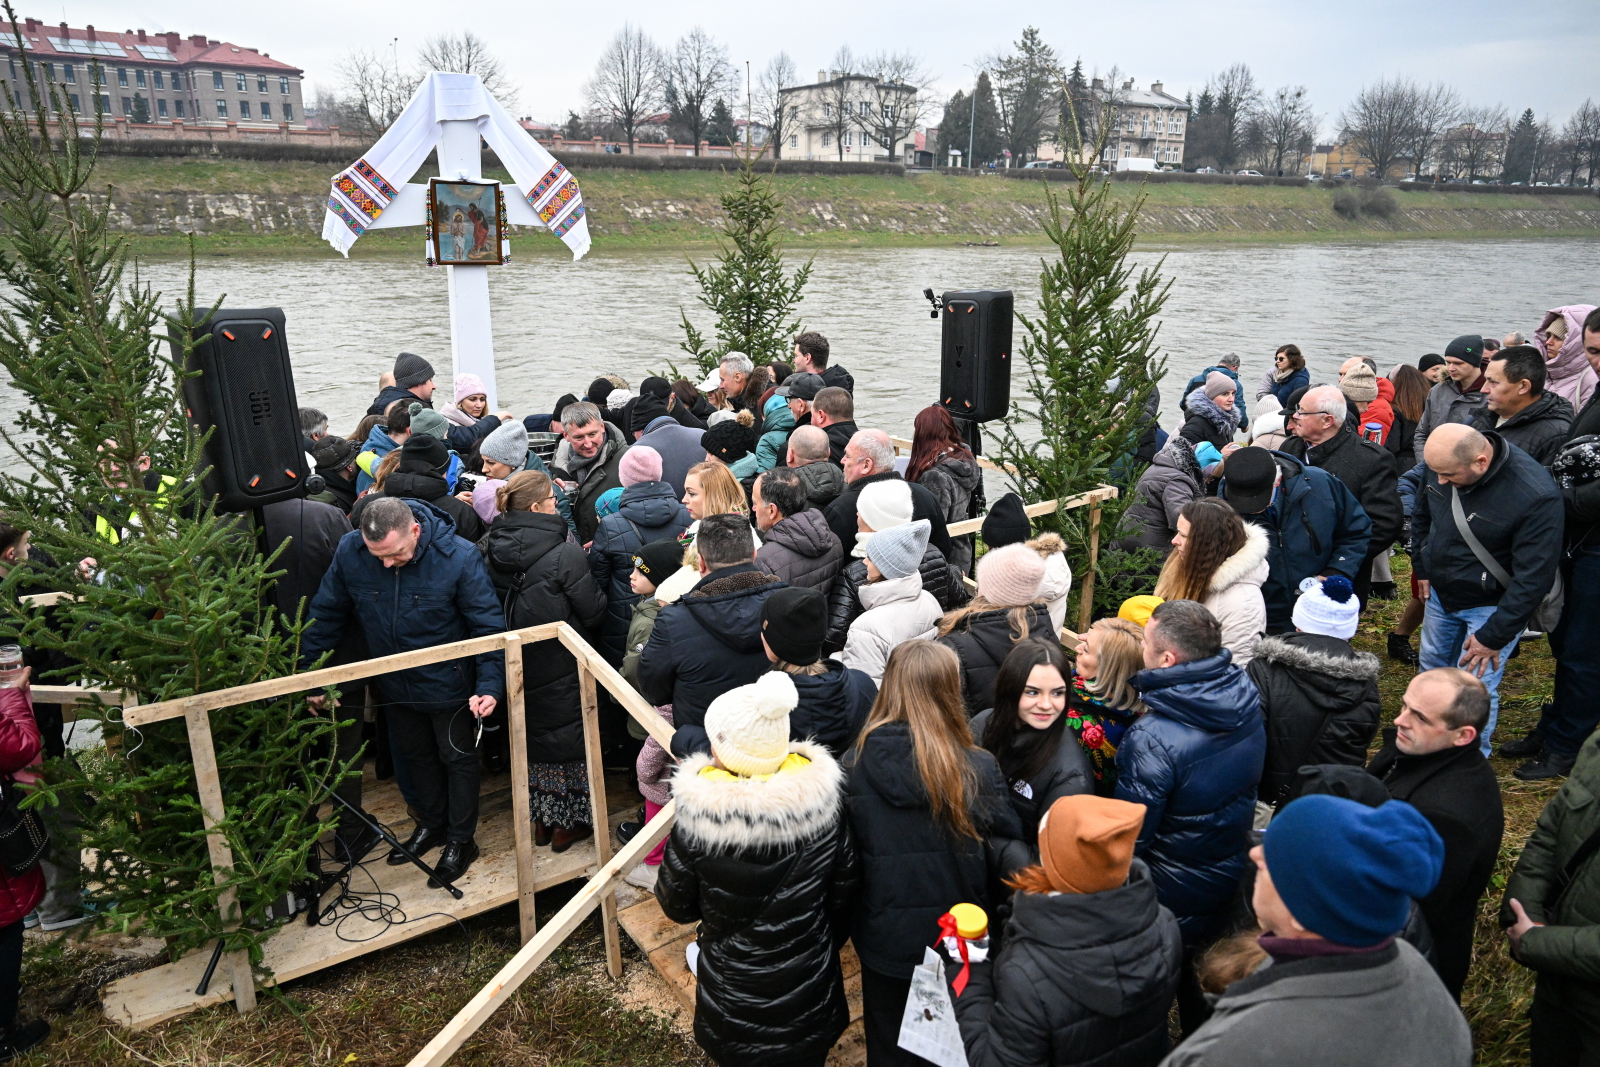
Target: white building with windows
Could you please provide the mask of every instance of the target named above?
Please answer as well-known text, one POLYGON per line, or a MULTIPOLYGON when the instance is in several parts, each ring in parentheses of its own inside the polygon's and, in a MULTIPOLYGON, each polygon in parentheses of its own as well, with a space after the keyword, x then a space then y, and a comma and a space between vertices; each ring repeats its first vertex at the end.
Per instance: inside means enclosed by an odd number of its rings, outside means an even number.
POLYGON ((819 71, 816 83, 781 89, 780 100, 785 112, 782 158, 847 162, 904 162, 908 150, 914 154, 916 133, 904 116, 911 116, 918 90, 915 86, 889 84, 869 75, 819 71), (893 144, 882 143, 891 132, 893 144))
MULTIPOLYGON (((1123 158, 1153 159, 1158 166, 1178 166, 1182 164, 1189 106, 1183 100, 1166 93, 1162 82, 1153 82, 1147 90, 1138 89, 1130 78, 1114 89, 1107 85, 1104 79, 1094 78, 1090 89, 1102 100, 1114 104, 1113 122, 1101 160, 1108 164, 1123 158)), ((1039 159, 1054 160, 1064 159, 1063 147, 1052 142, 1041 145, 1039 159)))

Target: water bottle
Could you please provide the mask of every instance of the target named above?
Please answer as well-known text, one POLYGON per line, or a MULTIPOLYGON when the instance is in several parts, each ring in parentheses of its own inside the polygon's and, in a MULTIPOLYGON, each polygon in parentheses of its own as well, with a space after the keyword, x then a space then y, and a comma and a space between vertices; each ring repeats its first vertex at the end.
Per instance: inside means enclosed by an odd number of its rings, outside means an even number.
POLYGON ((0 645, 0 688, 16 688, 20 686, 23 673, 24 662, 21 647, 16 644, 0 645))

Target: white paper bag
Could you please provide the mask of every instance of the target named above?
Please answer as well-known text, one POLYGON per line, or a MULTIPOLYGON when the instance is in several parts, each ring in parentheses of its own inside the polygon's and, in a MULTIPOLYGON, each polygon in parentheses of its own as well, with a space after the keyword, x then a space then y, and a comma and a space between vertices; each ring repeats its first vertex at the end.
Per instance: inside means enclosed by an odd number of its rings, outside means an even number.
POLYGON ((941 1067, 969 1067, 946 980, 942 957, 932 947, 926 947, 923 963, 914 969, 898 1039, 898 1046, 941 1067))

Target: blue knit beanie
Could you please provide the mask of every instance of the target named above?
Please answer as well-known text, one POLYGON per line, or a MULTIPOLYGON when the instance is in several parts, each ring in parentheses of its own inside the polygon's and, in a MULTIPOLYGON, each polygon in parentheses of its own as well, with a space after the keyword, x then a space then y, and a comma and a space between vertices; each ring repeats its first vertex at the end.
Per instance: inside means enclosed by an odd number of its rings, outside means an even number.
POLYGON ((1286 804, 1269 825, 1262 844, 1273 886, 1300 925, 1334 943, 1350 947, 1371 947, 1404 928, 1412 901, 1432 892, 1441 874, 1445 844, 1427 820, 1410 804, 1395 799, 1373 808, 1343 797, 1311 794, 1286 804))

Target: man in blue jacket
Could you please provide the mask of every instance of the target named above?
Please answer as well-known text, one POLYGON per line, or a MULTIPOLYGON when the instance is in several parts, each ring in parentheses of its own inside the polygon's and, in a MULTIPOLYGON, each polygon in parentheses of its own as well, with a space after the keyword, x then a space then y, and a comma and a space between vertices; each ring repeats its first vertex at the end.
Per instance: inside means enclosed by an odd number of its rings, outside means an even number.
MULTIPOLYGON (((473 545, 456 535, 447 515, 422 501, 380 496, 363 510, 359 530, 344 535, 307 613, 313 621, 302 640, 302 663, 308 668, 337 645, 347 624, 363 628, 371 657, 380 657, 501 632, 507 627, 482 556, 473 545)), ((468 658, 395 671, 372 680, 385 706, 398 777, 408 780, 407 798, 418 813, 417 825, 406 845, 418 857, 443 844, 436 870, 447 881, 455 881, 480 854, 474 838, 478 815, 479 760, 475 739, 477 721, 490 715, 505 695, 504 654, 497 650, 468 658)), ((397 849, 387 857, 391 866, 409 862, 397 849)), ((311 697, 312 710, 321 711, 325 697, 311 697)))
POLYGON ((1246 856, 1266 749, 1266 736, 1258 689, 1221 644, 1221 625, 1206 607, 1196 601, 1174 600, 1159 605, 1146 626, 1143 647, 1145 669, 1130 679, 1149 710, 1128 729, 1117 751, 1117 799, 1147 806, 1134 854, 1148 865, 1159 901, 1176 915, 1186 950, 1185 976, 1178 997, 1185 1032, 1199 1024, 1203 1001, 1192 973, 1192 959, 1220 930, 1248 862, 1246 856))
POLYGON ((1224 477, 1218 493, 1249 523, 1262 527, 1269 535, 1269 578, 1261 589, 1267 610, 1269 635, 1292 631, 1292 610, 1302 584, 1309 577, 1341 574, 1354 582, 1365 560, 1372 526, 1370 518, 1350 490, 1334 476, 1286 454, 1248 446, 1232 452, 1224 462, 1224 477))
POLYGON ((1204 387, 1208 374, 1214 371, 1225 374, 1235 382, 1235 409, 1241 428, 1247 428, 1250 424, 1246 407, 1245 393, 1239 382, 1238 372, 1240 363, 1238 355, 1234 353, 1229 353, 1219 358, 1218 363, 1204 368, 1187 383, 1180 396, 1180 409, 1187 416, 1186 400, 1194 390, 1204 387))
MULTIPOLYGON (((1562 554, 1565 520, 1562 497, 1549 473, 1539 462, 1492 431, 1486 433, 1453 422, 1434 429, 1425 446, 1424 457, 1432 476, 1425 481, 1412 515, 1413 569, 1425 607, 1423 636, 1419 656, 1421 670, 1460 666, 1480 677, 1491 695, 1488 725, 1479 734, 1482 753, 1488 757, 1498 710, 1498 683, 1528 621, 1552 587, 1562 554)), ((1572 757, 1547 753, 1513 773, 1528 780, 1561 776, 1571 771, 1572 757)))

